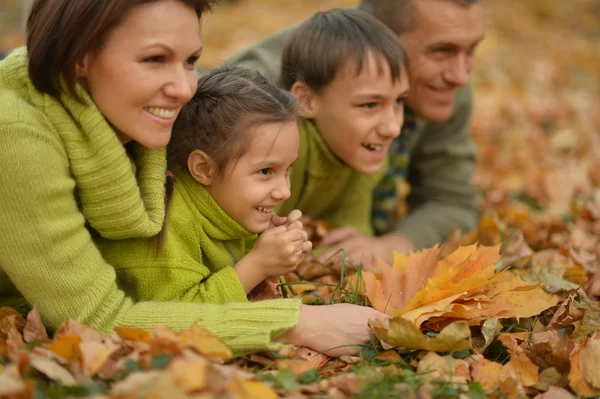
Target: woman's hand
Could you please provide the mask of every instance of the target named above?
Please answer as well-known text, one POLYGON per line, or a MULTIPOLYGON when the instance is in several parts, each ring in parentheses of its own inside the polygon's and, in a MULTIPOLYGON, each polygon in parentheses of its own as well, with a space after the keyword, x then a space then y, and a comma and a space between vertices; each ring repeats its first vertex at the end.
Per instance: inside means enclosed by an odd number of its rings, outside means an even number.
POLYGON ((276 339, 276 341, 310 348, 328 355, 337 357, 345 355, 353 355, 359 352, 362 346, 370 341, 372 332, 368 324, 368 320, 377 320, 384 324, 388 322, 389 316, 368 307, 347 304, 334 304, 336 305, 318 306, 301 305, 299 324, 295 327, 276 339))

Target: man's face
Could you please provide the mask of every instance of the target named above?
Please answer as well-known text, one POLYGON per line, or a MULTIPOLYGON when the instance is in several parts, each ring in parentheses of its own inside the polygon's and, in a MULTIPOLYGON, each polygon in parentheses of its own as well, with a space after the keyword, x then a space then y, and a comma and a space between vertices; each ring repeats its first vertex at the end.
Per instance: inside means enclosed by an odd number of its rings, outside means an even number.
POLYGON ((401 34, 400 38, 405 46, 410 58, 409 70, 410 80, 410 90, 406 105, 418 115, 432 121, 439 122, 447 121, 453 113, 456 90, 466 85, 474 63, 475 50, 484 36, 482 9, 480 4, 475 4, 465 7, 448 0, 413 0, 417 13, 417 26, 415 30, 401 34))

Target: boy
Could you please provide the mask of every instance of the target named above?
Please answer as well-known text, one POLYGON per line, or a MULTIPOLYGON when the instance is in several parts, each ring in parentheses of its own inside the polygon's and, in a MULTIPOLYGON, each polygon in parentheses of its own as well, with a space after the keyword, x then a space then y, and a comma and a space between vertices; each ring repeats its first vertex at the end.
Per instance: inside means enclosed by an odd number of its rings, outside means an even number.
POLYGON ((291 196, 278 210, 284 215, 295 209, 300 209, 305 215, 315 219, 323 219, 336 227, 349 226, 366 235, 372 235, 371 212, 373 191, 383 176, 387 167, 387 153, 392 140, 400 134, 403 121, 404 101, 408 93, 407 58, 404 48, 392 31, 370 14, 350 9, 338 9, 327 12, 318 13, 297 28, 283 52, 280 83, 298 98, 302 118, 299 156, 291 171, 291 196))

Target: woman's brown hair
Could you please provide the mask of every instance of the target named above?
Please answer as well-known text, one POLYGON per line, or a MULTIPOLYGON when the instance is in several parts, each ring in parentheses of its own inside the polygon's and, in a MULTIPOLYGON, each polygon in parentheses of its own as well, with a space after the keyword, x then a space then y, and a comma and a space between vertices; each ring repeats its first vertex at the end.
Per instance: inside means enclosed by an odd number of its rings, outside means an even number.
MULTIPOLYGON (((64 79, 67 92, 79 99, 75 91, 75 65, 88 52, 98 50, 102 45, 111 31, 120 24, 133 6, 154 1, 168 1, 166 0, 34 0, 27 22, 27 44, 29 60, 29 75, 35 87, 41 92, 59 97, 59 77, 64 79)), ((195 9, 198 19, 216 0, 169 0, 182 2, 195 9)))

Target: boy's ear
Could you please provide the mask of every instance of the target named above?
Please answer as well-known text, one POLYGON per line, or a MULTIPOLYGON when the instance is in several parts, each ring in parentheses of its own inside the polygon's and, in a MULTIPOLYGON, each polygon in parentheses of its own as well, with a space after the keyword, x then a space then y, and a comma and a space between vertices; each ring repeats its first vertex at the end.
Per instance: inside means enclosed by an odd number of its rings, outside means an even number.
POLYGON ((208 186, 214 181, 217 171, 215 162, 211 157, 202 150, 196 149, 189 154, 187 164, 190 175, 199 183, 203 185, 208 186))
POLYGON ((299 113, 301 117, 308 118, 314 118, 316 113, 316 109, 317 105, 315 100, 316 94, 313 89, 304 83, 296 81, 293 85, 290 90, 291 93, 294 94, 297 99, 299 108, 299 113))

